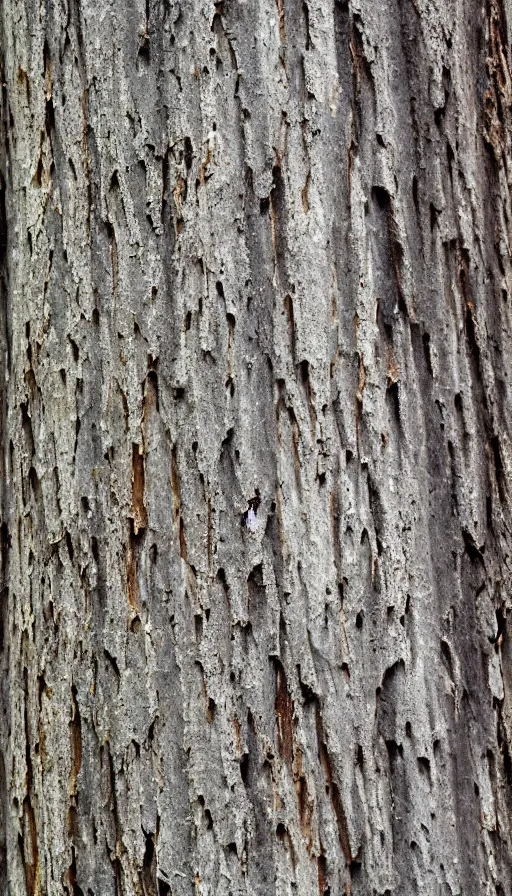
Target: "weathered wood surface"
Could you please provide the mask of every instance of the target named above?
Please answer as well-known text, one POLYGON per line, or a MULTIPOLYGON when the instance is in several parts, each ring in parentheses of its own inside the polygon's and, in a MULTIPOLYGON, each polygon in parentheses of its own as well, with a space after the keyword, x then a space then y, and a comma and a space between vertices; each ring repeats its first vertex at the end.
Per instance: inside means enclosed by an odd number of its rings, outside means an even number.
POLYGON ((510 11, 501 0, 187 0, 3 0, 0 13, 2 67, 1 244, 2 728, 2 893, 11 896, 351 895, 504 896, 512 892, 512 658, 507 616, 511 603, 511 136, 510 11))

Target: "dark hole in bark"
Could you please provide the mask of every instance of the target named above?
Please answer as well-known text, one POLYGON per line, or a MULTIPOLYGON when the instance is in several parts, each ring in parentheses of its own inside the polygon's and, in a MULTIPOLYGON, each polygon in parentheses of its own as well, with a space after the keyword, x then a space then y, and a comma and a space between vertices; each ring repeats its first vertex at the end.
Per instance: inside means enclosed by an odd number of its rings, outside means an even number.
POLYGON ((209 723, 213 722, 215 717, 216 707, 215 701, 210 697, 208 698, 207 713, 207 718, 209 723))
POLYGON ((433 371, 431 359, 430 344, 430 335, 427 333, 423 333, 423 344, 427 369, 431 376, 433 376, 433 371))
POLYGON ((413 201, 417 212, 419 210, 418 187, 418 180, 415 174, 412 180, 412 189, 413 201))
POLYGON ((143 865, 145 869, 150 868, 153 859, 154 853, 154 836, 152 833, 146 835, 145 846, 145 852, 143 860, 143 865))
POLYGON ((503 502, 505 498, 505 478, 498 436, 494 436, 491 440, 491 446, 493 454, 496 475, 496 479, 500 500, 503 502))
POLYGON ((138 57, 143 60, 148 65, 150 61, 150 43, 148 34, 144 34, 141 41, 138 51, 138 57))
POLYGON ((187 134, 184 139, 184 157, 185 165, 188 172, 191 169, 193 160, 193 149, 191 139, 187 134))
POLYGON ((388 191, 384 188, 380 186, 374 186, 372 189, 372 197, 376 202, 381 210, 387 210, 390 205, 390 197, 388 191))
POLYGON ((399 389, 398 382, 394 382, 389 385, 387 390, 387 394, 390 398, 392 405, 394 413, 395 418, 398 424, 400 424, 400 417, 399 394, 399 389))
POLYGON ((249 768, 249 754, 245 753, 240 760, 240 773, 243 782, 246 786, 248 782, 249 768))

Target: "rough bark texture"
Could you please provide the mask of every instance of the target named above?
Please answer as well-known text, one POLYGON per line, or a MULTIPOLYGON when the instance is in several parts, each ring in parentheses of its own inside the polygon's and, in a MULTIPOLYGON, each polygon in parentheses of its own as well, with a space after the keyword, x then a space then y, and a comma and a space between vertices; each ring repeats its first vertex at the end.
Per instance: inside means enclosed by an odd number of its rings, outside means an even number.
POLYGON ((512 892, 512 661, 510 625, 512 524, 511 125, 510 27, 506 0, 45 0, 3 0, 1 10, 2 97, 0 142, 2 619, 1 892, 13 896, 222 896, 420 894, 424 896, 503 896, 512 892))

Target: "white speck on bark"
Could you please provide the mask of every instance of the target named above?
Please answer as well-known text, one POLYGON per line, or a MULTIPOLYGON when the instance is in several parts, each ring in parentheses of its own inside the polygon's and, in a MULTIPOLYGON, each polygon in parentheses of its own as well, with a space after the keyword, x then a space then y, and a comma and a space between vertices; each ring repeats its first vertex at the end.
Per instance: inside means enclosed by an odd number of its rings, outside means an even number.
POLYGON ((257 524, 257 519, 256 514, 252 507, 247 511, 246 522, 246 526, 252 533, 256 532, 258 523, 257 524))

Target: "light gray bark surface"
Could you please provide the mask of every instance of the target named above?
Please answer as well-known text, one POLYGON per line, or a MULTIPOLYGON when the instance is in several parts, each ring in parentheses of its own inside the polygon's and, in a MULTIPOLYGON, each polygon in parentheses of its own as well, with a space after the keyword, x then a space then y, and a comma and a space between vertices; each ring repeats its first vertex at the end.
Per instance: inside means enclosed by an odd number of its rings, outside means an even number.
POLYGON ((0 170, 2 594, 1 892, 13 896, 313 896, 412 896, 505 896, 512 892, 512 653, 507 618, 511 604, 512 356, 510 15, 501 0, 145 0, 3 0, 0 15, 2 82, 0 170), (251 508, 257 524, 243 525, 251 508))

